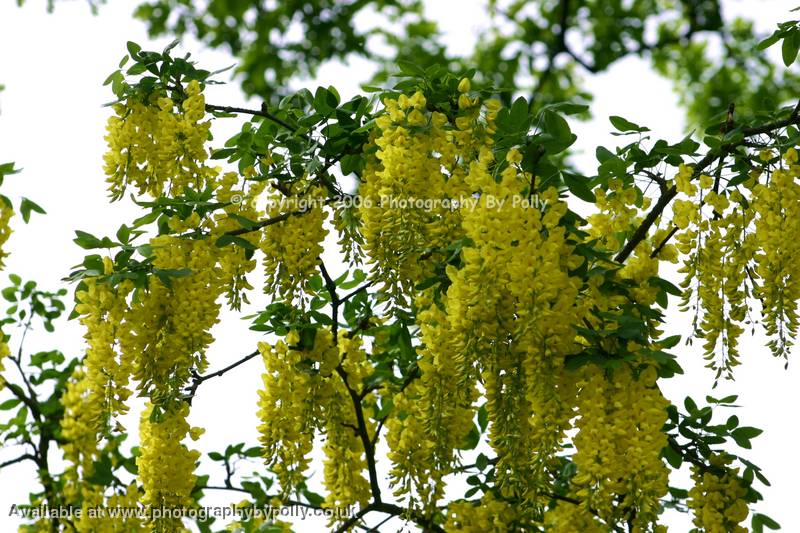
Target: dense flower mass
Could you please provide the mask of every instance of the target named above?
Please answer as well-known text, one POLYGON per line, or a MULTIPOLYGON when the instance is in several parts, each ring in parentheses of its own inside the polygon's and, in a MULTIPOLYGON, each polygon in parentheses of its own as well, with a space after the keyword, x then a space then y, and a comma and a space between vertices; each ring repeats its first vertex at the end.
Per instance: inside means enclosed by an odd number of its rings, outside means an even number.
MULTIPOLYGON (((340 105, 334 91, 300 94, 311 116, 287 111, 287 99, 273 112, 268 104, 212 158, 239 168, 210 167, 210 127, 201 82, 126 93, 108 124, 106 172, 114 199, 131 187, 137 202, 151 211, 111 239, 80 241, 87 247, 113 250, 107 256, 91 255, 80 272, 75 311, 85 329, 86 355, 65 386, 60 432, 68 465, 63 477, 66 500, 80 507, 139 504, 144 508, 196 509, 206 479, 194 471, 200 455, 185 441, 203 433, 187 423, 191 401, 203 382, 260 356, 264 369, 257 405, 259 447, 232 446, 215 456, 226 469, 225 488, 250 493, 243 506, 301 505, 332 514, 328 526, 341 530, 367 524, 365 517, 374 511, 409 520, 425 531, 590 533, 608 531, 662 533, 666 498, 683 492, 669 485, 669 465, 691 462, 693 487, 684 498, 701 533, 740 531, 754 497, 737 466, 750 464, 720 450, 739 420, 711 426, 711 411, 686 401, 686 415, 664 397, 660 380, 682 371, 668 350, 679 337, 661 338, 669 294, 681 294, 711 367, 728 375, 738 363, 737 342, 758 298, 773 352, 784 356, 796 336, 798 287, 792 267, 797 248, 800 167, 795 149, 765 154, 731 184, 718 172, 669 160, 675 176, 650 175, 662 196, 656 200, 623 163, 624 149, 618 149, 616 169, 591 178, 560 171, 558 157, 572 137, 567 122, 550 105, 534 118, 524 98, 507 107, 472 90, 471 80, 447 77, 446 88, 422 85, 405 92, 385 92, 375 114, 348 115, 363 99, 340 105), (269 334, 249 356, 208 373, 207 356, 224 302, 241 311, 254 287, 248 279, 260 262, 268 305, 256 308, 252 329, 269 334), (141 446, 127 467, 137 478, 107 488, 91 481, 121 465, 121 425, 133 387, 148 401, 139 426, 141 446), (332 276, 323 261, 331 227, 349 267, 364 267, 332 276), (659 276, 662 263, 679 263, 685 279, 679 288, 659 276), (267 467, 240 479, 234 464, 260 455, 267 467), (353 195, 335 181, 337 164, 358 183, 353 195), (594 203, 585 216, 570 208, 571 194, 594 203), (315 496, 310 477, 317 471, 326 495, 315 496), (342 209, 342 198, 360 199, 360 204, 342 209), (470 487, 462 494, 460 476, 470 487)), ((76 522, 77 531, 184 531, 187 524, 170 517, 76 522)), ((234 518, 232 528, 290 531, 289 524, 265 517, 234 518)), ((7 234, 5 210, 0 215, 0 246, 7 234)))
POLYGON ((729 467, 732 458, 720 455, 711 458, 711 469, 705 470, 697 466, 692 466, 692 478, 695 484, 689 492, 688 505, 694 513, 694 525, 708 533, 744 533, 749 530, 740 524, 745 520, 749 513, 747 504, 743 498, 747 492, 747 488, 743 487, 737 475, 738 470, 729 467))
POLYGON ((8 254, 4 246, 10 237, 11 234, 10 221, 14 213, 14 210, 9 199, 4 196, 0 196, 0 269, 4 268, 4 261, 8 254))
MULTIPOLYGON (((195 486, 196 476, 194 475, 195 465, 200 456, 199 452, 190 450, 182 441, 193 432, 186 420, 189 405, 185 404, 176 411, 169 411, 152 421, 152 405, 143 411, 140 427, 141 454, 137 458, 138 475, 143 487, 144 493, 141 502, 145 505, 155 509, 181 509, 191 507, 195 504, 191 494, 195 486)), ((163 517, 153 516, 153 532, 169 532, 183 530, 180 519, 173 516, 163 517)))
POLYGON ((573 481, 577 489, 576 496, 585 502, 586 510, 592 510, 607 523, 622 522, 632 524, 640 531, 648 531, 649 525, 655 523, 660 510, 660 499, 666 495, 668 484, 668 469, 661 459, 661 453, 666 443, 666 436, 660 431, 667 419, 666 408, 668 404, 656 386, 656 370, 652 367, 646 367, 636 376, 632 368, 625 365, 606 374, 596 368, 588 367, 579 385, 578 403, 580 418, 577 424, 578 432, 574 440, 576 453, 573 459, 577 468, 577 474, 573 481))
POLYGON ((397 99, 385 99, 385 111, 376 121, 377 130, 373 140, 375 153, 369 157, 361 192, 364 199, 360 213, 363 222, 364 248, 373 262, 376 276, 385 284, 387 293, 398 301, 404 301, 417 283, 432 275, 432 267, 446 252, 447 246, 462 235, 459 212, 449 207, 451 202, 458 202, 470 197, 472 192, 466 181, 470 163, 483 143, 489 142, 493 116, 497 103, 488 103, 485 121, 480 118, 481 106, 476 99, 460 100, 456 127, 442 112, 427 112, 425 95, 418 91, 410 97, 401 94, 397 99), (418 209, 406 207, 425 200, 433 201, 431 209, 418 209))
POLYGON ((120 198, 128 185, 134 186, 140 195, 146 192, 155 198, 164 193, 180 194, 187 185, 202 190, 216 172, 204 164, 209 155, 205 147, 211 122, 203 122, 205 114, 205 101, 198 81, 187 84, 185 98, 181 103, 165 95, 153 92, 142 102, 131 97, 127 102, 115 105, 115 115, 109 119, 106 140, 110 148, 105 157, 105 168, 112 198, 120 198))
POLYGON ((324 191, 318 186, 308 186, 308 190, 297 190, 298 194, 285 201, 276 196, 270 197, 267 215, 273 217, 289 214, 287 219, 267 227, 260 245, 263 252, 266 278, 265 289, 270 295, 276 293, 281 297, 291 300, 303 296, 308 287, 309 280, 316 273, 319 257, 323 251, 322 242, 328 232, 323 226, 328 213, 321 207, 324 201, 324 191))
POLYGON ((338 352, 332 344, 330 333, 323 330, 315 334, 313 347, 305 350, 296 349, 301 337, 294 331, 273 347, 263 343, 259 345, 267 372, 263 375, 264 389, 259 392, 259 419, 263 422, 259 428, 264 456, 276 475, 285 494, 289 494, 304 478, 304 473, 308 466, 318 418, 322 407, 321 397, 324 393, 324 376, 331 374, 338 358, 338 352))

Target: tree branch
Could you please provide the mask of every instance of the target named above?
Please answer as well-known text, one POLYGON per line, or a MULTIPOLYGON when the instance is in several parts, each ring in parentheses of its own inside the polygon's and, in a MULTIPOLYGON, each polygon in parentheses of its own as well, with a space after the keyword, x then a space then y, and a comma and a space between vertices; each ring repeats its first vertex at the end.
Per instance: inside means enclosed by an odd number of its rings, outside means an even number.
POLYGON ((37 459, 33 454, 26 453, 14 459, 8 460, 4 462, 0 463, 0 469, 28 460, 32 461, 36 463, 37 459))
POLYGON ((187 395, 183 398, 190 402, 194 396, 199 386, 204 382, 212 378, 220 377, 229 371, 237 367, 261 354, 257 349, 251 353, 243 357, 224 368, 201 376, 195 372, 193 373, 191 386, 187 389, 187 395))
MULTIPOLYGON (((709 151, 702 159, 695 164, 690 180, 694 180, 719 157, 723 157, 745 142, 746 138, 769 133, 779 130, 788 126, 800 123, 800 101, 788 118, 767 123, 760 126, 751 127, 742 129, 743 138, 739 141, 729 142, 709 151)), ((615 260, 619 263, 623 263, 646 237, 649 230, 665 209, 678 193, 675 185, 664 191, 650 211, 620 252, 616 255, 615 260)))
POLYGON ((206 104, 205 108, 207 112, 217 112, 237 114, 247 114, 264 118, 279 125, 288 130, 292 133, 296 133, 298 128, 271 113, 266 110, 266 106, 262 106, 262 109, 258 110, 232 106, 227 106, 210 104, 206 104))
POLYGON ((226 232, 225 235, 236 236, 245 234, 262 229, 269 226, 285 221, 293 216, 302 215, 310 210, 306 208, 301 210, 287 212, 258 222, 252 226, 248 227, 244 227, 226 232))

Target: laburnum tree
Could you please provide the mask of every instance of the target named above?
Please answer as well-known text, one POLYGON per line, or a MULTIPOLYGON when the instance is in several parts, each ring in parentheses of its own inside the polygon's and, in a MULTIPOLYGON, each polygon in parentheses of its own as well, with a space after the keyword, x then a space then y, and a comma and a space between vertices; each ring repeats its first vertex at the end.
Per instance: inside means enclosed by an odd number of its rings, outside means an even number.
MULTIPOLYGON (((71 512, 32 516, 22 531, 187 531, 290 531, 289 523, 255 514, 225 525, 212 516, 191 515, 215 485, 242 493, 241 507, 261 509, 291 505, 329 511, 331 531, 384 530, 390 518, 423 531, 663 532, 668 508, 691 513, 696 532, 718 533, 779 528, 773 518, 751 511, 767 478, 742 452, 761 431, 727 414, 737 397, 672 400, 662 394, 662 382, 683 371, 672 350, 682 338, 663 334, 665 310, 676 304, 694 317, 690 338, 698 338, 716 379, 731 379, 739 362, 738 341, 748 324, 761 323, 773 355, 787 359, 798 330, 798 240, 800 103, 752 97, 744 112, 729 104, 697 134, 672 143, 624 117, 610 117, 623 146, 597 149, 597 174, 580 176, 564 158, 576 138, 564 116, 587 114, 587 105, 509 95, 481 70, 452 70, 448 63, 398 61, 390 83, 343 102, 334 87, 297 91, 253 109, 206 101, 204 90, 216 76, 168 48, 156 53, 129 42, 127 56, 107 80, 116 98, 107 131, 104 167, 111 201, 134 201, 142 214, 106 237, 78 231, 75 242, 90 253, 68 279, 75 284, 73 316, 85 330, 86 354, 68 361, 59 351, 10 353, 8 333, 0 350, 19 374, 13 379, 4 372, 2 439, 25 450, 2 466, 24 461, 35 463, 43 490, 30 496, 31 507, 71 512), (187 422, 193 398, 208 380, 255 360, 263 364, 263 388, 257 393, 260 441, 208 454, 226 469, 220 484, 203 474, 195 442, 204 430, 187 422), (205 356, 224 307, 238 313, 255 291, 265 291, 271 302, 250 319, 266 340, 223 368, 210 368, 205 356), (136 446, 130 447, 120 420, 130 407, 132 393, 146 399, 136 446), (239 458, 263 458, 260 474, 238 480, 234 467, 239 458), (240 131, 221 145, 210 134, 217 121, 238 121, 240 131), (323 456, 322 495, 308 489, 314 453, 323 456), (671 485, 669 474, 687 464, 692 472, 690 487, 671 485), (47 461, 56 447, 68 466, 57 470, 47 461), (677 264, 681 279, 666 280, 664 264, 677 264), (97 509, 137 509, 136 513, 91 515, 97 509), (336 251, 322 246, 330 231, 338 236, 336 251), (333 276, 332 259, 347 265, 344 274, 333 276), (252 286, 256 268, 263 272, 263 287, 252 286)), ((12 275, 6 324, 50 325, 63 311, 62 293, 45 292, 12 275)), ((798 53, 800 30, 790 21, 761 44, 781 46, 787 67, 798 53)), ((575 58, 562 25, 548 61, 563 52, 575 58)), ((596 69, 618 58, 597 54, 596 69)))

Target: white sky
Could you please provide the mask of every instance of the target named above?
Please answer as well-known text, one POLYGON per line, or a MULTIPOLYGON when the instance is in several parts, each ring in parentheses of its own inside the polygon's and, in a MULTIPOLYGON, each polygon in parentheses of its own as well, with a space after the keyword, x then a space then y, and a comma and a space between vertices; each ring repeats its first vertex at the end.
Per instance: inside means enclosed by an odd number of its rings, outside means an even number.
MULTIPOLYGON (((107 203, 101 158, 105 148, 103 137, 108 110, 100 106, 113 98, 109 89, 100 85, 125 52, 125 41, 133 40, 150 49, 161 49, 169 39, 149 42, 143 24, 130 18, 136 2, 116 0, 101 8, 99 16, 93 18, 82 1, 58 2, 55 15, 46 15, 43 0, 30 0, 22 10, 5 1, 0 7, 0 82, 8 87, 0 96, 0 163, 15 160, 24 173, 7 178, 2 191, 18 202, 19 196, 28 196, 48 210, 48 216, 35 216, 29 226, 15 220, 15 232, 7 246, 12 253, 6 270, 37 281, 44 287, 59 287, 70 266, 81 262, 85 252, 71 242, 77 228, 99 235, 112 234, 120 224, 132 220, 140 211, 128 202, 107 203)), ((734 384, 723 383, 714 395, 737 392, 742 406, 736 413, 744 424, 766 429, 744 455, 763 467, 773 486, 762 490, 766 500, 755 509, 770 515, 782 524, 785 531, 800 531, 800 514, 794 509, 800 468, 794 450, 798 435, 794 422, 799 401, 797 363, 784 372, 782 361, 774 360, 759 339, 744 338, 742 349, 743 361, 734 384)), ((609 135, 608 115, 623 115, 652 128, 659 137, 677 140, 683 136, 682 116, 668 82, 655 77, 641 60, 628 58, 586 84, 595 94, 593 122, 574 126, 586 155, 576 159, 591 174, 595 145, 615 146, 615 138, 609 135)), ((197 445, 204 452, 223 449, 226 442, 256 443, 255 401, 262 368, 257 359, 223 377, 202 385, 193 405, 193 422, 208 429, 197 445)), ((486 22, 478 1, 430 1, 428 10, 446 33, 447 42, 456 52, 470 49, 475 40, 475 28, 486 22)), ((214 330, 218 341, 209 352, 210 369, 219 368, 251 351, 259 336, 248 330, 246 322, 230 317, 214 330)), ((678 347, 679 356, 687 375, 664 384, 667 395, 678 403, 688 393, 701 400, 709 391, 713 378, 696 347, 678 347)), ((0 472, 0 530, 7 531, 18 524, 6 514, 11 503, 24 503, 35 484, 33 469, 28 465, 16 465, 0 472)), ((726 14, 758 15, 758 27, 765 32, 789 17, 795 1, 744 0, 724 2, 726 14)), ((69 358, 82 352, 81 328, 76 322, 61 323, 54 334, 39 333, 30 340, 30 349, 60 348, 69 358)), ((323 69, 319 79, 308 86, 335 84, 344 97, 357 91, 357 83, 368 76, 362 61, 345 67, 338 65, 323 69)), ((187 43, 185 47, 208 68, 228 66, 230 58, 187 43)), ((208 89, 209 102, 235 104, 243 101, 234 84, 208 89)), ((687 318, 672 314, 668 327, 669 333, 684 334, 688 329, 687 318)), ((241 501, 235 493, 222 493, 204 501, 207 506, 241 501)), ((670 516, 668 523, 675 532, 689 530, 687 516, 670 516)), ((199 470, 219 482, 221 473, 206 463, 199 470)), ((321 522, 307 522, 298 531, 326 531, 321 522)), ((132 414, 127 425, 135 439, 136 419, 132 414)), ((15 455, 0 451, 0 461, 15 455)))

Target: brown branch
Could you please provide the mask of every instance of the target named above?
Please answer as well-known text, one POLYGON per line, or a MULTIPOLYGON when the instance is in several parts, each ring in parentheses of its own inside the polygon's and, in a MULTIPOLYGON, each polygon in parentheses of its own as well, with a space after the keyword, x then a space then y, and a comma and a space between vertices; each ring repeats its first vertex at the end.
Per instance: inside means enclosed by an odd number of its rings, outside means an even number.
POLYGON ((244 227, 226 232, 225 235, 236 236, 245 234, 262 229, 269 226, 277 224, 286 220, 293 216, 300 215, 307 213, 310 209, 306 208, 295 211, 288 212, 260 221, 253 225, 248 227, 244 227))
POLYGON ((371 504, 361 509, 355 514, 347 520, 340 525, 335 531, 335 533, 344 533, 348 531, 358 522, 371 511, 375 510, 374 504, 371 504))
POLYGON ((258 110, 232 106, 227 106, 210 104, 206 104, 205 108, 207 112, 218 112, 236 114, 247 114, 264 118, 279 125, 288 130, 292 133, 296 133, 298 127, 290 124, 271 113, 266 110, 266 106, 262 106, 262 109, 258 110))
POLYGON ((374 511, 390 515, 390 517, 399 517, 413 522, 422 528, 424 532, 444 533, 444 529, 440 526, 436 524, 430 519, 415 511, 404 508, 394 504, 383 502, 373 502, 358 511, 355 515, 344 522, 336 529, 334 533, 344 533, 348 531, 353 527, 366 515, 374 511))
POLYGON ((38 460, 34 455, 27 453, 10 460, 0 463, 0 469, 28 460, 32 461, 38 464, 38 460))
POLYGON ((673 226, 670 231, 665 237, 657 246, 650 255, 650 258, 655 258, 662 250, 671 238, 676 234, 679 229, 677 226, 673 226))
POLYGON ((340 363, 335 370, 342 380, 353 404, 357 423, 358 435, 362 443, 364 450, 367 463, 370 487, 372 496, 374 503, 381 503, 381 492, 378 480, 375 456, 375 449, 369 437, 365 417, 361 403, 361 399, 348 383, 348 375, 340 363))
POLYGON ((256 350, 251 353, 243 357, 231 364, 219 370, 204 375, 200 375, 195 372, 193 373, 191 386, 188 388, 187 393, 184 399, 190 402, 195 395, 198 388, 202 383, 212 378, 220 377, 229 371, 256 357, 260 352, 256 350))
POLYGON ((349 300, 353 297, 362 292, 368 288, 376 282, 373 280, 365 283, 344 296, 340 298, 340 302, 345 302, 349 300))
MULTIPOLYGON (((365 417, 361 403, 361 398, 348 382, 348 375, 340 361, 335 370, 340 377, 352 401, 357 423, 357 432, 363 447, 367 463, 370 487, 373 500, 376 504, 381 502, 381 493, 379 485, 374 451, 376 451, 369 437, 365 417)), ((336 290, 335 282, 328 271, 322 259, 318 257, 319 268, 324 281, 325 287, 329 294, 332 308, 331 313, 333 343, 338 342, 338 332, 339 308, 341 301, 336 290)))

